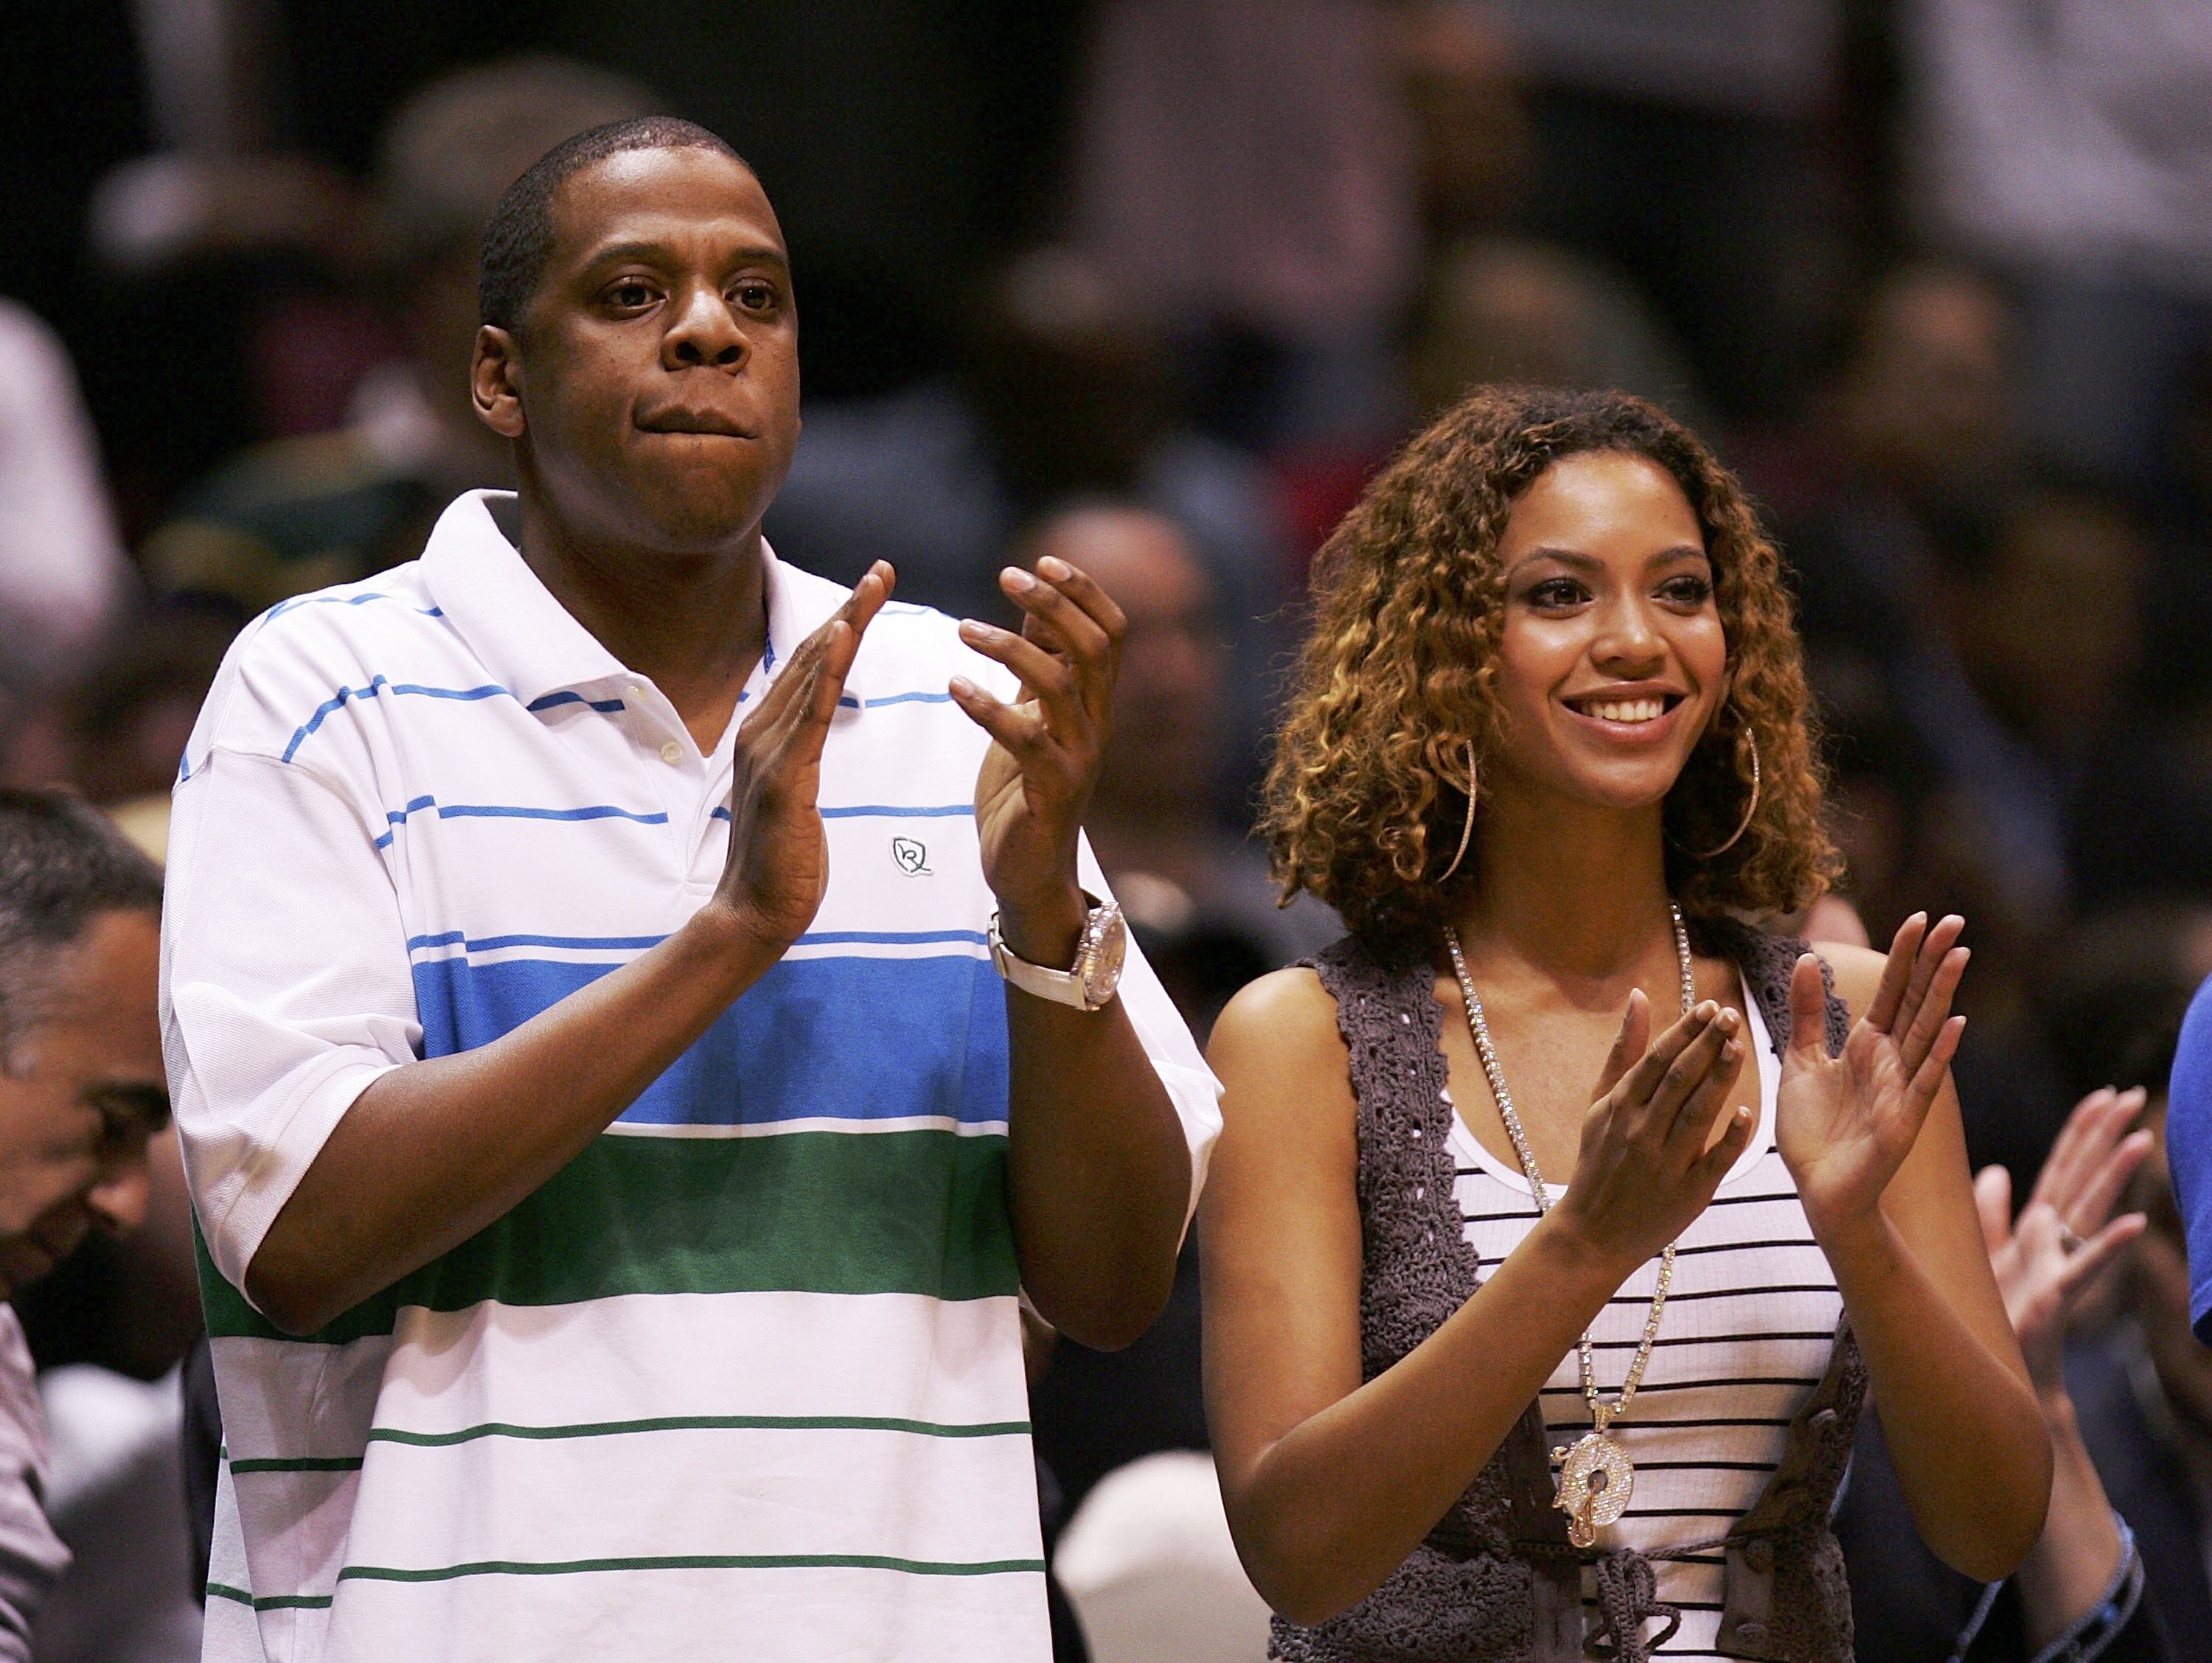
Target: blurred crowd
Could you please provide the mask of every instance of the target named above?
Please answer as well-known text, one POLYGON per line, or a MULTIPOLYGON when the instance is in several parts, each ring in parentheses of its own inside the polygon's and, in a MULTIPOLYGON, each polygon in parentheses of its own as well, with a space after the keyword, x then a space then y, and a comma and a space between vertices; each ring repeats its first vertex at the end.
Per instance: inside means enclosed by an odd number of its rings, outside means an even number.
MULTIPOLYGON (((1753 490, 1792 574, 1825 727, 1848 903, 1817 926, 1883 939, 1912 910, 1962 912, 1974 953, 1958 1076, 1973 1164, 2002 1163, 2025 1197, 2072 1104, 2095 1087, 2144 1085, 2154 1130, 2180 1012, 2212 968, 2212 9, 2197 0, 674 0, 619 13, 562 0, 80 0, 68 15, 9 20, 0 143, 0 785, 68 784, 159 857, 167 792, 198 704, 236 629, 290 597, 409 559, 453 494, 506 482, 506 453, 466 406, 477 231, 503 187, 553 143, 606 119, 666 110, 714 127, 755 164, 785 221, 804 319, 805 435, 767 530, 782 556, 843 581, 888 558, 903 599, 990 616, 999 566, 1052 552, 1098 576, 1131 616, 1113 748, 1089 829, 1146 951, 1200 1035, 1230 992, 1337 933, 1317 902, 1279 908, 1247 826, 1308 560, 1392 448, 1472 384, 1501 379, 1628 388, 1709 436, 1753 490)), ((55 1514, 78 1555, 39 1642, 52 1660, 196 1656, 182 1529, 114 1496, 175 1482, 176 1368, 196 1333, 191 1228, 172 1143, 156 1140, 144 1226, 87 1246, 18 1302, 56 1423, 55 1514)), ((2106 1487, 2136 1530, 2179 1655, 2212 1647, 2212 1370, 2188 1332, 2178 1228, 2155 1153, 2134 1181, 2150 1225, 2084 1305, 2072 1344, 2106 1487)), ((1203 1445, 1192 1273, 1163 1322, 1129 1352, 1040 1358, 1037 1439, 1066 1511, 1133 1458, 1203 1445)))

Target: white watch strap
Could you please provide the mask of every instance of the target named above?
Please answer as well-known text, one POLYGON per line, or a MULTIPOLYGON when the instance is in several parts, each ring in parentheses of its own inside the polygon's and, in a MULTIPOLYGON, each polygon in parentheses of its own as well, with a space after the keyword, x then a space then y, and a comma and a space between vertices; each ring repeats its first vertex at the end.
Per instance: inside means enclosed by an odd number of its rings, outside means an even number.
POLYGON ((995 913, 990 923, 988 939, 992 962, 1000 975, 1012 985, 1036 997, 1087 1011, 1091 1008, 1082 979, 1072 971, 1054 970, 1036 964, 1014 954, 1003 940, 995 913))

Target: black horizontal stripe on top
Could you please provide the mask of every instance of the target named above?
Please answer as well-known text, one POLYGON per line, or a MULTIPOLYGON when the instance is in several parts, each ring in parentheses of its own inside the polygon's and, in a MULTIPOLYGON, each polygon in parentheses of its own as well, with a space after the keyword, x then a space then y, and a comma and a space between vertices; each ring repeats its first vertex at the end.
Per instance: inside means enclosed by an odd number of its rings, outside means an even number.
MULTIPOLYGON (((1726 1298, 1757 1297, 1781 1294, 1821 1294, 1832 1296, 1835 1292, 1833 1283, 1823 1284, 1772 1284, 1742 1285, 1698 1290, 1669 1292, 1668 1302, 1669 1307, 1676 1303, 1726 1298)), ((1609 1305, 1626 1305, 1647 1309, 1652 1302, 1650 1293, 1617 1296, 1606 1302, 1609 1305)))
MULTIPOLYGON (((1780 1161, 1770 1146, 1747 1172, 1746 1194, 1718 1196, 1677 1248, 1675 1277, 1637 1399, 1616 1429, 1635 1465, 1637 1503, 1600 1537, 1600 1545, 1662 1550, 1721 1537, 1759 1497, 1781 1460, 1791 1420, 1826 1368, 1840 1298, 1780 1161)), ((1489 1165, 1470 1166, 1462 1132, 1453 1151, 1463 1170, 1454 1185, 1467 1239, 1490 1272, 1519 1244, 1539 1215, 1518 1189, 1489 1165)), ((1716 1657, 1726 1556, 1708 1551, 1654 1563, 1659 1598, 1683 1613, 1682 1628, 1654 1657, 1716 1657)), ((1650 1260, 1600 1311, 1591 1334, 1604 1401, 1616 1400, 1627 1361, 1638 1349, 1658 1266, 1650 1260)), ((1568 1351, 1540 1395, 1551 1442, 1567 1445, 1590 1430, 1574 1351, 1568 1351)))
MULTIPOLYGON (((1767 1202, 1795 1202, 1797 1199, 1794 1192, 1751 1195, 1717 1196, 1708 1203, 1708 1211, 1714 1208, 1753 1205, 1767 1202)), ((1472 1220, 1496 1222, 1525 1218, 1532 1221, 1540 1216, 1531 1201, 1518 1208, 1499 1212, 1466 1215, 1472 1220)), ((1458 1177, 1492 1176, 1485 1168, 1472 1167, 1456 1167, 1455 1173, 1458 1177)))

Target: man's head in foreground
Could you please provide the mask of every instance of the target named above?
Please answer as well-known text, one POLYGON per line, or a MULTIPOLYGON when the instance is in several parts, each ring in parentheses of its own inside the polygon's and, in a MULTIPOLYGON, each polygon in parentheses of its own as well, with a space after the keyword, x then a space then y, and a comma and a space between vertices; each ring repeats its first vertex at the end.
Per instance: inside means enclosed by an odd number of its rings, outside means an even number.
POLYGON ((60 793, 0 790, 0 1296, 9 1295, 54 1266, 95 1226, 122 1232, 143 1222, 148 1190, 147 1142, 168 1118, 156 1001, 161 872, 97 811, 60 793))
POLYGON ((799 427, 796 315, 783 236, 757 179, 726 144, 704 129, 666 117, 650 117, 599 126, 555 147, 507 190, 485 232, 480 276, 481 317, 471 384, 478 418, 514 442, 525 506, 570 538, 682 556, 718 554, 750 540, 789 468, 799 427))

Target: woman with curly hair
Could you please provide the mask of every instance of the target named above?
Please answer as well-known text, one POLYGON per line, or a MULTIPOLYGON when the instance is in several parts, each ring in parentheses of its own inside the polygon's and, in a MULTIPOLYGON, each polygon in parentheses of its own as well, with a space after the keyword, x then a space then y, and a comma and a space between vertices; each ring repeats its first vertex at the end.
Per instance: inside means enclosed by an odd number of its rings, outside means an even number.
POLYGON ((1335 905, 1352 932, 1314 962, 1255 982, 1222 1015, 1212 1041, 1226 1118, 1202 1210, 1207 1395, 1227 1511, 1248 1570, 1279 1613, 1272 1655, 1291 1660, 1524 1660, 1686 1654, 1839 1663, 1850 1658, 1849 1599, 1828 1515, 1870 1383, 1917 1526, 1938 1554, 1976 1578, 2003 1576, 2036 1540, 2051 1482, 2050 1443, 1982 1246, 1948 1069, 1964 1020, 1948 1012, 1966 960, 1958 919, 1907 920, 1888 955, 1789 941, 1752 926, 1809 906, 1833 877, 1799 650, 1777 562, 1736 483, 1679 423, 1627 395, 1486 389, 1442 417, 1376 480, 1319 557, 1313 620, 1270 778, 1267 823, 1280 877, 1335 905))

